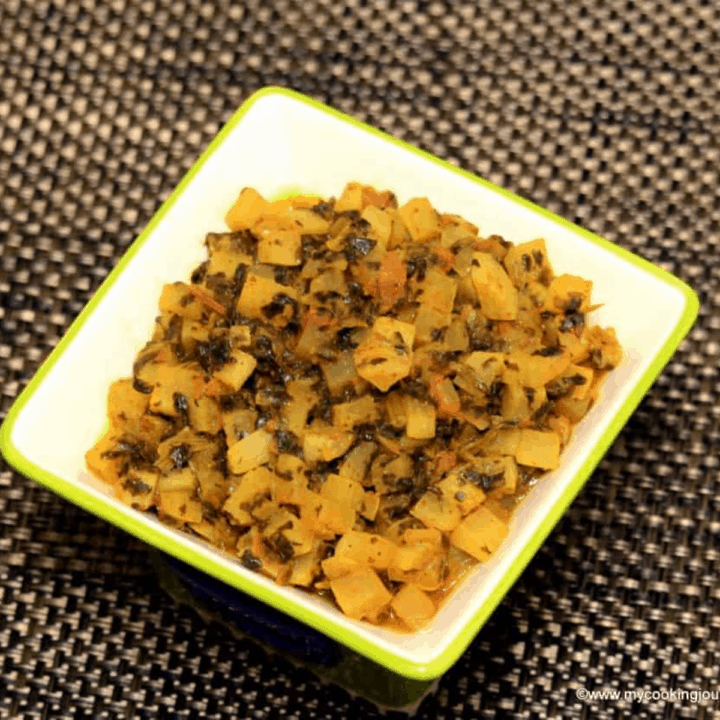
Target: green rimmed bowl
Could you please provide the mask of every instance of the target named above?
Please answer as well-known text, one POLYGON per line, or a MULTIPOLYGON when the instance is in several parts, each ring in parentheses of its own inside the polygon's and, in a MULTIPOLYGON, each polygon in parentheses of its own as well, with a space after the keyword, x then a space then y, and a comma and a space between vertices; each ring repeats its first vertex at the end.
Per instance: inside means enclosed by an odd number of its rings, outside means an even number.
POLYGON ((418 679, 437 678, 459 657, 557 522, 691 326, 698 312, 698 300, 692 290, 678 279, 638 257, 510 193, 297 93, 270 87, 253 95, 234 115, 139 236, 13 406, 0 431, 0 449, 11 464, 32 479, 164 551, 282 611, 399 674, 418 679), (500 234, 517 243, 544 236, 554 268, 593 280, 595 300, 604 304, 593 316, 594 322, 615 327, 626 354, 623 364, 610 376, 596 405, 578 428, 558 470, 545 477, 514 515, 509 535, 497 553, 470 576, 442 606, 431 624, 420 632, 405 635, 351 620, 320 600, 294 588, 278 586, 200 540, 163 526, 153 514, 138 512, 116 501, 106 486, 87 472, 83 455, 105 429, 107 388, 114 379, 128 375, 135 355, 150 336, 162 284, 187 277, 204 256, 203 240, 207 232, 224 228, 223 217, 243 186, 253 186, 267 197, 276 197, 293 188, 325 196, 336 195, 352 180, 394 190, 400 201, 426 195, 440 211, 459 214, 478 225, 484 234, 500 234))

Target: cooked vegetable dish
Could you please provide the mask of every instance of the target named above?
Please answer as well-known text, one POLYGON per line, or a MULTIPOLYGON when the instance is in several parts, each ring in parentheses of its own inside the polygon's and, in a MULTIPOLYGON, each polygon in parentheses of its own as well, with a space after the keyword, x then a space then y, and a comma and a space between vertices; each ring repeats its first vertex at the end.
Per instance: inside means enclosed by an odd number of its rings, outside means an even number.
POLYGON ((108 396, 109 431, 86 455, 89 469, 113 487, 118 498, 137 509, 156 512, 163 522, 198 535, 254 571, 329 598, 348 616, 406 631, 416 631, 432 618, 440 601, 473 566, 488 559, 504 541, 512 509, 544 473, 556 468, 574 427, 594 404, 603 377, 623 356, 614 331, 589 324, 592 282, 553 271, 543 238, 515 245, 496 235, 484 236, 462 217, 437 212, 426 198, 416 198, 399 207, 393 193, 350 182, 337 200, 303 196, 271 202, 246 187, 225 218, 230 231, 207 234, 208 259, 185 281, 164 286, 153 336, 136 358, 131 377, 114 382, 108 396))

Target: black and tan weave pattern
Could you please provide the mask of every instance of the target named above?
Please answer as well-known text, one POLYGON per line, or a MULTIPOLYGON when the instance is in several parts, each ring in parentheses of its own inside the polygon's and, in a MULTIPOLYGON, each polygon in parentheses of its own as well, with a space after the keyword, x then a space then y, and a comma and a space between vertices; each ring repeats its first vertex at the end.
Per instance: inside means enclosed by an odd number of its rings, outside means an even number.
MULTIPOLYGON (((720 7, 710 0, 506 0, 471 2, 411 0, 246 0, 242 3, 177 0, 1 0, 0 20, 0 417, 143 226, 238 105, 256 89, 272 84, 295 88, 507 187, 676 273, 698 290, 702 303, 699 321, 570 510, 470 648, 418 711, 419 718, 719 718, 720 701, 582 701, 577 689, 720 691, 720 188, 720 7)), ((0 465, 0 718, 276 718, 376 718, 376 710, 339 689, 320 689, 311 674, 199 620, 160 591, 145 546, 0 465)))

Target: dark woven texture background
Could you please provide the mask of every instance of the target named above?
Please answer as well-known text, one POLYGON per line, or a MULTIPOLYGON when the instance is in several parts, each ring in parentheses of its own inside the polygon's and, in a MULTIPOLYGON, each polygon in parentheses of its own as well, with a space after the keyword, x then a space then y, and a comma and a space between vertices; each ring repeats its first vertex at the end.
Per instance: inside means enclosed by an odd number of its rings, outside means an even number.
MULTIPOLYGON (((718 448, 720 444, 720 264, 718 258, 720 135, 720 8, 710 0, 578 0, 499 0, 485 3, 413 0, 248 0, 242 3, 193 0, 1 0, 0 10, 0 418, 137 234, 225 121, 252 92, 271 83, 297 89, 511 189, 678 274, 700 293, 700 320, 573 505, 479 636, 419 711, 419 718, 719 718, 720 702, 580 702, 576 688, 720 690, 720 494, 718 448)), ((144 545, 0 465, 0 716, 10 718, 344 718, 377 716, 374 709, 333 688, 321 696, 313 676, 178 609, 159 589, 144 545)))

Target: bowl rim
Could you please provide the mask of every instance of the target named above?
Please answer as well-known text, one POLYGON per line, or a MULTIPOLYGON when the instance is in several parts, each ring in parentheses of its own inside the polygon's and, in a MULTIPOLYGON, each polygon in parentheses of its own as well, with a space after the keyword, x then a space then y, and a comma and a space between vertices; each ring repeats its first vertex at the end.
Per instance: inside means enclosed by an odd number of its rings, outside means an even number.
POLYGON ((581 488, 692 326, 699 312, 699 299, 693 289, 669 272, 524 198, 305 95, 283 87, 269 86, 257 91, 247 98, 220 130, 123 255, 10 408, 0 428, 0 451, 10 465, 24 475, 84 509, 112 523, 142 540, 269 604, 400 675, 419 680, 433 679, 441 675, 457 661, 535 554, 581 488), (278 96, 303 104, 412 153, 419 157, 454 173, 570 230, 681 293, 684 305, 678 321, 624 402, 611 419, 606 431, 564 490, 543 516, 538 529, 522 547, 515 561, 485 601, 446 647, 429 661, 417 662, 383 647, 317 612, 299 608, 297 603, 258 584, 251 584, 245 578, 210 560, 195 549, 180 543, 167 547, 167 537, 156 528, 134 516, 123 512, 107 501, 35 464, 20 451, 13 441, 13 430, 21 412, 106 294, 163 218, 180 198, 194 176, 255 104, 264 98, 278 96))

